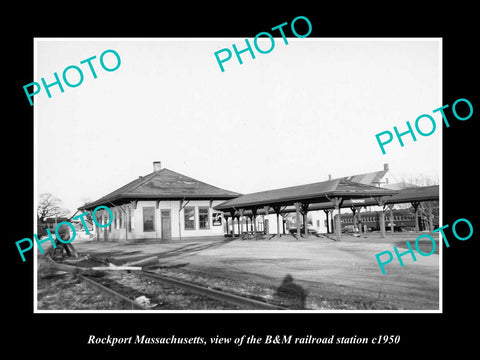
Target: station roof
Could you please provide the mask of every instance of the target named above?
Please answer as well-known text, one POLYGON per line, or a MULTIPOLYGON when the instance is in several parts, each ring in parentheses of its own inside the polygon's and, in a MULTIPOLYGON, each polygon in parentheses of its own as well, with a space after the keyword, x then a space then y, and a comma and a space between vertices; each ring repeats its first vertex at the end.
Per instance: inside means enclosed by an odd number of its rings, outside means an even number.
POLYGON ((386 202, 391 204, 408 202, 419 201, 430 201, 439 200, 439 185, 431 185, 433 186, 428 186, 407 188, 400 191, 396 194, 386 200, 386 202))
MULTIPOLYGON (((415 187, 398 190, 397 193, 391 196, 381 197, 381 200, 385 200, 385 204, 393 204, 428 201, 439 201, 439 185, 432 185, 434 186, 415 187)), ((363 199, 355 199, 344 201, 341 207, 362 206, 369 206, 378 205, 374 198, 365 198, 363 199)), ((312 204, 309 209, 314 210, 329 209, 334 208, 334 204, 331 201, 326 203, 316 204, 312 204)))
POLYGON ((330 202, 332 197, 341 197, 344 199, 355 199, 369 197, 391 196, 397 193, 396 191, 385 189, 379 187, 357 183, 343 178, 296 186, 247 194, 227 201, 214 207, 217 210, 225 210, 248 209, 266 206, 285 206, 292 205, 296 202, 302 202, 315 203, 330 202))
POLYGON ((225 200, 240 196, 241 194, 216 187, 186 176, 165 168, 159 170, 138 178, 95 201, 85 205, 79 208, 80 210, 91 209, 101 205, 111 206, 110 202, 115 204, 119 204, 135 200, 155 200, 192 199, 225 200))

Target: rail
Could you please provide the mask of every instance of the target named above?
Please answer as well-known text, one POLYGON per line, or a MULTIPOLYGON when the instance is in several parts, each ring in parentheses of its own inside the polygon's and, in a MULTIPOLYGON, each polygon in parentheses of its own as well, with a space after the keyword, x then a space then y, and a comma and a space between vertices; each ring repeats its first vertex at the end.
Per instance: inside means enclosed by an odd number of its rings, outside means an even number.
MULTIPOLYGON (((287 308, 262 301, 206 287, 157 274, 148 270, 139 270, 134 273, 152 279, 153 280, 175 286, 196 294, 204 296, 214 300, 234 305, 242 309, 259 310, 287 310, 287 308)), ((52 258, 47 258, 53 265, 65 271, 73 273, 85 283, 96 288, 106 295, 119 299, 125 304, 127 309, 148 310, 145 307, 133 300, 104 285, 87 276, 81 274, 80 272, 85 272, 88 276, 92 268, 84 268, 73 266, 67 266, 57 263, 52 258)), ((98 276, 98 270, 94 273, 98 276)))
POLYGON ((116 298, 122 300, 126 304, 128 308, 140 310, 145 310, 147 309, 135 301, 130 299, 115 291, 101 284, 94 280, 84 276, 80 274, 76 274, 83 282, 98 289, 103 293, 111 297, 116 298))
POLYGON ((154 280, 170 284, 198 294, 203 295, 212 299, 225 302, 239 307, 244 309, 267 310, 286 310, 286 308, 275 305, 265 302, 217 290, 186 282, 161 275, 145 270, 138 273, 154 280))

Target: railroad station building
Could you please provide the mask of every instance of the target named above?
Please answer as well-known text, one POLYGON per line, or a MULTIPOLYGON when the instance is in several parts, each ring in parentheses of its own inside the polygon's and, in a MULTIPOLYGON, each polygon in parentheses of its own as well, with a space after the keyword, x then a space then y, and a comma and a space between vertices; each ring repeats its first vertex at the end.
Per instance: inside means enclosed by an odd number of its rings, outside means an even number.
MULTIPOLYGON (((91 212, 100 205, 106 206, 111 210, 114 216, 113 222, 107 227, 103 228, 95 226, 95 239, 100 240, 130 240, 139 239, 178 240, 189 238, 207 239, 224 235, 224 219, 221 212, 214 210, 215 206, 227 200, 235 198, 242 194, 213 186, 165 168, 161 168, 161 162, 155 161, 153 165, 153 172, 138 178, 99 199, 83 206, 78 210, 91 212)), ((107 211, 100 210, 95 213, 99 223, 103 225, 110 221, 107 211)))
MULTIPOLYGON (((161 162, 155 161, 152 173, 140 177, 97 200, 79 208, 79 210, 92 212, 97 207, 103 205, 111 210, 114 219, 108 227, 95 226, 95 239, 100 240, 131 240, 154 239, 161 241, 188 239, 192 240, 211 239, 215 237, 252 235, 256 238, 262 234, 267 238, 289 232, 298 236, 307 236, 310 230, 319 233, 336 233, 337 240, 341 239, 342 226, 341 213, 352 211, 354 220, 354 227, 362 209, 376 208, 380 210, 378 220, 381 236, 385 235, 386 226, 393 224, 394 218, 392 211, 395 204, 411 204, 415 211, 415 229, 419 231, 417 209, 421 202, 438 201, 438 186, 408 188, 399 190, 388 181, 389 168, 387 164, 379 171, 334 179, 316 183, 264 191, 245 195, 213 186, 165 168, 161 168, 161 162), (385 218, 385 209, 391 210, 389 216, 385 218)), ((105 209, 96 212, 97 222, 103 225, 110 222, 109 214, 105 209)), ((430 228, 433 222, 430 210, 430 228)))

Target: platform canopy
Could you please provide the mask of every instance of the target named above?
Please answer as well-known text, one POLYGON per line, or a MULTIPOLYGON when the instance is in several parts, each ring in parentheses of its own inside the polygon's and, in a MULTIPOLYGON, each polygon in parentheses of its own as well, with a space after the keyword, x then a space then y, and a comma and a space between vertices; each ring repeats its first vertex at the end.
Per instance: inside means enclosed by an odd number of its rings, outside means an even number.
MULTIPOLYGON (((268 215, 272 208, 277 215, 281 212, 285 212, 289 206, 294 206, 297 213, 297 233, 300 237, 299 213, 304 213, 304 231, 307 232, 306 219, 306 214, 310 209, 311 204, 326 203, 332 203, 337 210, 341 207, 342 203, 347 200, 362 199, 366 198, 379 200, 384 197, 388 197, 397 194, 397 191, 386 189, 380 187, 362 184, 343 178, 321 182, 253 193, 240 196, 222 203, 214 207, 214 209, 229 213, 232 218, 242 216, 256 216, 258 210, 261 209, 268 215)), ((339 222, 337 225, 337 239, 340 240, 341 229, 339 222)))
MULTIPOLYGON (((439 201, 439 185, 432 185, 434 186, 413 187, 400 190, 397 190, 397 193, 391 196, 382 196, 380 199, 384 205, 390 205, 402 203, 415 203, 427 201, 439 201)), ((341 206, 342 207, 346 208, 378 205, 378 201, 372 198, 363 198, 361 199, 352 199, 344 201, 341 206)), ((332 209, 336 207, 333 202, 322 202, 324 203, 313 204, 310 206, 310 210, 332 209)), ((289 210, 294 211, 294 208, 289 210)))
POLYGON ((331 198, 341 197, 345 200, 350 199, 373 198, 373 197, 392 196, 399 192, 375 186, 361 184, 345 179, 335 179, 322 182, 296 186, 247 194, 227 201, 215 206, 215 209, 225 211, 242 209, 262 208, 265 206, 280 206, 293 205, 297 202, 320 203, 330 202, 331 198))

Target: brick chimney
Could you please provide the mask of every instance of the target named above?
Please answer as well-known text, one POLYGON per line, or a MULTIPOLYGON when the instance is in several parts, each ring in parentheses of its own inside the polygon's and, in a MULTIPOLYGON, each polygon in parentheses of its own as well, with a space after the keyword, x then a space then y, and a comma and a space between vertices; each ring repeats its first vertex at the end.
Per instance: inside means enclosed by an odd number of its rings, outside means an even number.
POLYGON ((161 162, 159 161, 154 161, 153 164, 153 168, 154 172, 157 172, 161 170, 161 162))
POLYGON ((384 171, 389 171, 389 165, 390 164, 386 163, 384 165, 384 171))

